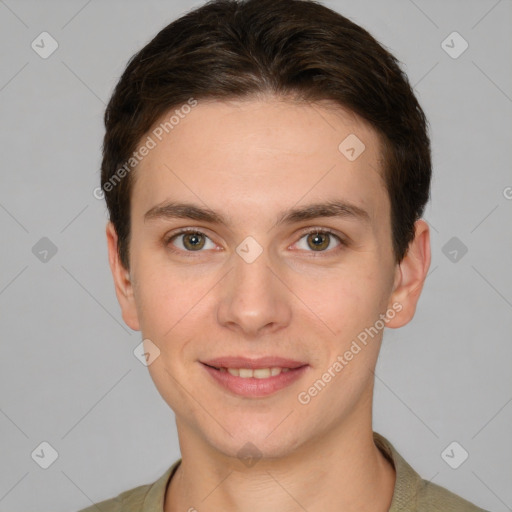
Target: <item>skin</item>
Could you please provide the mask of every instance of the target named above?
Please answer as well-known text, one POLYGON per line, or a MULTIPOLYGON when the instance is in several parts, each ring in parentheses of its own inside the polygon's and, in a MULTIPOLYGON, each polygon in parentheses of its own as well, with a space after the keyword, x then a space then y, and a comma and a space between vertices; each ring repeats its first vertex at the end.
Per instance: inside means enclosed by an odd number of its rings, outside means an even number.
POLYGON ((375 368, 383 329, 306 405, 299 403, 297 395, 309 388, 348 349, 361 331, 371 326, 396 303, 402 308, 385 326, 398 329, 412 319, 430 263, 429 226, 422 220, 415 222, 416 235, 400 265, 395 262, 392 247, 389 200, 380 171, 379 138, 372 128, 357 116, 326 102, 306 104, 270 96, 230 102, 202 101, 145 157, 136 170, 131 207, 130 271, 122 267, 117 252, 117 238, 112 223, 106 224, 109 260, 124 321, 157 346, 161 354, 147 367, 159 393, 175 413, 182 461, 166 492, 164 511, 208 510, 241 511, 388 511, 396 477, 394 469, 375 446, 372 435, 372 404, 375 368), (302 361, 310 365, 298 381, 268 397, 248 398, 237 396, 216 384, 199 361, 229 355, 256 357, 275 355, 302 361), (277 217, 285 210, 329 200, 344 200, 368 211, 369 222, 350 217, 323 217, 274 227, 277 217), (143 220, 146 211, 168 200, 193 203, 227 217, 229 225, 179 218, 143 220), (365 150, 355 161, 349 161, 337 147, 351 133, 365 143, 365 150), (246 263, 235 250, 247 236, 252 236, 264 250, 254 262, 246 263), (348 242, 344 246, 327 234, 321 252, 310 246, 307 228, 329 229, 348 242), (190 237, 178 236, 169 242, 167 238, 183 227, 196 228, 206 235, 201 251, 191 250, 190 237), (248 441, 257 447, 262 458, 249 468, 236 455, 248 441))

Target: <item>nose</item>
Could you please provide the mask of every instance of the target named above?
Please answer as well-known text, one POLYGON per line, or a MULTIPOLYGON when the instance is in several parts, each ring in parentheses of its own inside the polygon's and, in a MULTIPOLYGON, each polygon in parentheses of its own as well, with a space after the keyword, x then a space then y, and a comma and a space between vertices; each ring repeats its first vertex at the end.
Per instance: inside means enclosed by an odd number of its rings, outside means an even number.
POLYGON ((233 268, 222 282, 222 286, 217 313, 217 320, 223 326, 236 331, 248 338, 252 338, 271 333, 281 329, 289 324, 292 314, 290 303, 290 294, 283 282, 275 275, 277 271, 272 268, 266 251, 264 250, 256 260, 249 263, 237 254, 233 254, 233 268))

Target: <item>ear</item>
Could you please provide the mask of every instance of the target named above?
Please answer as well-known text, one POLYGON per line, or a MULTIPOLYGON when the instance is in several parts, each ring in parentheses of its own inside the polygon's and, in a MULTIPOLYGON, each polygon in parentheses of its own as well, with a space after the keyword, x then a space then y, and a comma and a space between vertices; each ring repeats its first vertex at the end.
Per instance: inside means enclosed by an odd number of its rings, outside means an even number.
POLYGON ((121 308, 123 318, 126 324, 133 330, 140 330, 140 328, 133 291, 133 286, 129 272, 122 264, 118 252, 118 237, 114 227, 113 223, 109 221, 106 226, 106 232, 108 249, 109 263, 114 280, 116 295, 121 308))
POLYGON ((396 269, 394 287, 388 305, 389 309, 394 304, 399 303, 402 309, 395 309, 400 312, 387 322, 386 326, 392 328, 398 328, 403 326, 410 322, 414 315, 416 308, 430 265, 431 259, 430 236, 429 226, 425 221, 420 219, 415 224, 415 236, 409 247, 405 256, 396 269))

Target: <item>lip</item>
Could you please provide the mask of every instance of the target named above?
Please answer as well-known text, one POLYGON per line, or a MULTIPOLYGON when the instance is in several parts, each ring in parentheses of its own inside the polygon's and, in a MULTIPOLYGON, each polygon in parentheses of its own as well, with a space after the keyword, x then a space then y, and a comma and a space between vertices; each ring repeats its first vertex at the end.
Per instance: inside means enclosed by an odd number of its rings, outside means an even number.
POLYGON ((235 356, 227 356, 204 361, 200 361, 205 365, 212 366, 218 368, 242 368, 253 369, 277 367, 295 369, 307 365, 307 363, 279 357, 271 356, 253 359, 235 356))
POLYGON ((234 357, 230 357, 201 362, 201 365, 218 385, 236 395, 249 398, 259 398, 269 396, 289 386, 302 377, 310 365, 291 360, 271 357, 256 359, 250 359, 234 357), (226 371, 222 372, 212 366, 218 367, 231 368, 264 368, 275 367, 290 368, 289 372, 282 372, 278 375, 262 379, 254 378, 245 378, 234 376, 226 371))

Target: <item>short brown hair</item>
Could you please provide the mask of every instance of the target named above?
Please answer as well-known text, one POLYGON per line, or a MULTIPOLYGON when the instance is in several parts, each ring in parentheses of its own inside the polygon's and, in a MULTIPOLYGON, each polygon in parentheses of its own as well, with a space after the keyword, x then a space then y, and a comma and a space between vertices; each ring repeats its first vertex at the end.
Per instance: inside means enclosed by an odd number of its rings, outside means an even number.
POLYGON ((106 109, 101 180, 110 217, 118 235, 118 251, 122 264, 129 270, 130 204, 133 176, 125 172, 122 179, 113 184, 112 179, 156 121, 172 108, 186 103, 191 99, 241 99, 256 94, 268 93, 280 96, 292 95, 308 102, 331 100, 367 120, 380 137, 384 164, 383 175, 390 201, 393 250, 397 263, 402 260, 414 235, 414 224, 422 215, 430 194, 431 154, 426 118, 398 61, 364 29, 333 10, 311 0, 212 0, 174 21, 160 31, 150 42, 131 58, 116 87, 106 109))

